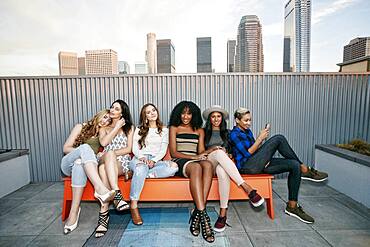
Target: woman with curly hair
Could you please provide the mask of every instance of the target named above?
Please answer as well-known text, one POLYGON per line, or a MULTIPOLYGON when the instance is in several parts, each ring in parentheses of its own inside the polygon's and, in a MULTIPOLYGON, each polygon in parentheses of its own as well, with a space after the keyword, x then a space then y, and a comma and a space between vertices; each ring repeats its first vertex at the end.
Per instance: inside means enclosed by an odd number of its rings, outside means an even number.
MULTIPOLYGON (((129 210, 129 204, 125 202, 121 192, 118 186, 118 176, 128 176, 129 170, 130 154, 132 150, 132 142, 134 126, 128 105, 122 100, 118 99, 113 102, 111 106, 109 115, 112 121, 110 125, 99 130, 99 138, 100 142, 104 148, 104 154, 101 158, 99 168, 99 173, 102 180, 107 187, 110 188, 116 192, 115 196, 113 199, 113 204, 117 211, 129 210)), ((109 215, 109 202, 103 204, 100 210, 98 225, 95 232, 95 237, 100 238, 108 231, 109 215)))
POLYGON ((139 125, 135 130, 133 140, 133 154, 135 155, 129 166, 133 173, 132 182, 131 180, 130 196, 131 202, 130 207, 132 219, 134 224, 139 225, 143 224, 143 221, 140 215, 137 204, 146 179, 147 178, 164 178, 172 176, 179 170, 176 163, 168 160, 164 161, 162 160, 166 153, 168 145, 168 128, 164 127, 159 117, 159 112, 155 105, 150 103, 144 105, 141 110, 140 115, 139 125))
POLYGON ((80 213, 80 205, 81 199, 86 183, 88 177, 94 187, 95 191, 94 196, 102 203, 103 203, 112 199, 115 192, 110 190, 104 185, 99 176, 97 167, 98 163, 96 156, 100 146, 98 135, 99 129, 110 124, 109 110, 103 110, 98 113, 90 120, 86 123, 78 124, 73 128, 63 147, 63 151, 66 155, 62 158, 61 165, 61 169, 64 174, 72 177, 72 192, 73 196, 71 208, 69 216, 65 223, 63 233, 67 234, 73 231, 77 227, 80 213))
POLYGON ((229 133, 226 122, 229 116, 228 112, 218 105, 214 105, 206 109, 203 113, 203 117, 206 121, 205 128, 205 144, 208 155, 208 160, 211 161, 215 168, 218 179, 220 199, 220 211, 219 216, 214 226, 215 231, 220 232, 224 231, 227 217, 227 212, 230 188, 230 178, 239 186, 243 189, 250 200, 249 200, 254 207, 259 207, 264 203, 264 199, 249 185, 243 179, 234 163, 230 158, 228 154, 231 148, 228 139, 229 133))
POLYGON ((201 233, 203 238, 208 242, 214 242, 215 238, 210 219, 206 211, 206 202, 210 189, 214 172, 212 164, 207 159, 204 144, 204 130, 201 128, 203 123, 199 107, 194 103, 190 101, 182 101, 176 105, 171 114, 170 119, 170 132, 169 143, 171 155, 174 162, 178 163, 179 169, 177 175, 190 178, 190 191, 195 203, 195 208, 189 221, 190 225, 190 231, 192 235, 197 236, 201 233))

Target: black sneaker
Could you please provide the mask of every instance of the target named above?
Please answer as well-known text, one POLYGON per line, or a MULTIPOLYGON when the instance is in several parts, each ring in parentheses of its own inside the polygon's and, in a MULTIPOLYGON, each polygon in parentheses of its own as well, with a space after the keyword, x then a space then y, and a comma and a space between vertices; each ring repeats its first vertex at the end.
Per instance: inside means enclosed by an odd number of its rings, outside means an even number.
POLYGON ((308 167, 308 171, 305 173, 301 173, 301 179, 306 180, 312 181, 315 182, 322 182, 328 179, 328 174, 323 172, 318 171, 311 167, 308 167))
POLYGON ((259 195, 256 190, 252 190, 249 194, 248 196, 252 205, 255 207, 257 207, 261 206, 264 202, 264 198, 259 195))
POLYGON ((215 223, 214 227, 214 231, 219 232, 219 233, 224 231, 226 227, 226 225, 229 226, 230 226, 230 225, 226 223, 227 216, 226 218, 226 216, 222 217, 220 215, 215 223))
POLYGON ((298 205, 294 208, 289 207, 288 202, 285 211, 285 213, 298 219, 305 223, 310 224, 314 223, 314 219, 306 213, 305 213, 300 205, 298 205))

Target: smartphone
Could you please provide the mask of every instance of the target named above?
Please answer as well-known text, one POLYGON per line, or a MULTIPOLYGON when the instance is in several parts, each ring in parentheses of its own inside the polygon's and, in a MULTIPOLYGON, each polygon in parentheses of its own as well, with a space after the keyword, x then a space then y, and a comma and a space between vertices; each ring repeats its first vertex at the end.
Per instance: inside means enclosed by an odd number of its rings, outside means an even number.
POLYGON ((271 126, 270 123, 266 123, 265 128, 266 129, 270 129, 271 126))

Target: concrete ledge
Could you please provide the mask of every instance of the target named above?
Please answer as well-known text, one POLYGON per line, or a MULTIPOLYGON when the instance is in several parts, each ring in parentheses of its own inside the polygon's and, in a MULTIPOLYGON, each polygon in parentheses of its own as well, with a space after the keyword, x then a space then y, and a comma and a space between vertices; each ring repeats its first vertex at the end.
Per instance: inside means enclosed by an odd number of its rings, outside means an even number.
POLYGON ((365 163, 363 159, 358 159, 357 155, 351 156, 355 153, 350 151, 341 149, 334 146, 320 145, 316 145, 315 154, 315 166, 318 170, 322 170, 329 173, 328 185, 333 188, 370 208, 370 195, 369 191, 370 185, 370 167, 368 164, 369 157, 366 156, 365 163))
POLYGON ((317 149, 330 153, 348 160, 353 161, 360 164, 370 167, 370 156, 363 155, 352 151, 337 147, 334 145, 315 145, 315 149, 317 149))
POLYGON ((13 150, 11 151, 0 154, 0 198, 6 195, 11 193, 25 185, 30 183, 29 157, 29 150, 13 150))

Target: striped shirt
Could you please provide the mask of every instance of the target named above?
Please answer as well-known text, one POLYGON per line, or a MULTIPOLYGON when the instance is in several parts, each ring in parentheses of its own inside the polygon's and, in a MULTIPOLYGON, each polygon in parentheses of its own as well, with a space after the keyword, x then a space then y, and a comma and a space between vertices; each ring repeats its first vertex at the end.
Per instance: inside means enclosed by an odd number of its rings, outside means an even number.
POLYGON ((199 135, 197 134, 192 134, 185 133, 181 134, 177 134, 176 136, 176 139, 177 151, 187 155, 197 155, 198 153, 198 147, 199 135))
POLYGON ((230 143, 232 147, 232 152, 236 162, 236 166, 237 166, 239 170, 241 168, 243 163, 247 161, 251 156, 251 155, 248 150, 255 142, 252 131, 248 129, 245 131, 241 130, 239 127, 235 126, 234 127, 230 133, 229 137, 230 143))

